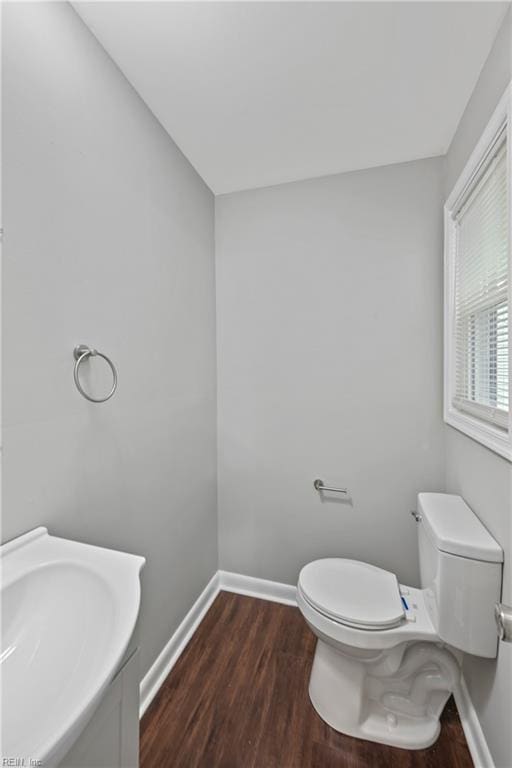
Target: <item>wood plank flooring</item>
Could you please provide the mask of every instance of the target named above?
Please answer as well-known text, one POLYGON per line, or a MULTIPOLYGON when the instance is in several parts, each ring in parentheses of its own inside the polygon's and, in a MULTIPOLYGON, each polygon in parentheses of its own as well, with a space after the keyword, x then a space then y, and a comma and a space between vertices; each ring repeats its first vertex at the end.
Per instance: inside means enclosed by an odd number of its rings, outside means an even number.
POLYGON ((141 768, 472 768, 472 763, 454 703, 451 699, 444 711, 441 736, 433 747, 419 751, 405 751, 341 735, 326 725, 318 716, 309 701, 308 684, 315 644, 315 639, 296 608, 247 597, 221 592, 143 718, 141 725, 141 768))

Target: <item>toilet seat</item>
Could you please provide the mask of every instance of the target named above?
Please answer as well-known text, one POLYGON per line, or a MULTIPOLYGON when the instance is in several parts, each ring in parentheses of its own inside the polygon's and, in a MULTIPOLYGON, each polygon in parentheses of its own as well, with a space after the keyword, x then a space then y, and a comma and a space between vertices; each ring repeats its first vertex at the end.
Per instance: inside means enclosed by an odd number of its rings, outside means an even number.
POLYGON ((299 578, 299 588, 304 598, 312 608, 332 620, 341 624, 363 630, 382 630, 395 628, 403 622, 405 613, 398 582, 395 574, 367 563, 339 558, 327 558, 311 562, 301 570, 299 578))

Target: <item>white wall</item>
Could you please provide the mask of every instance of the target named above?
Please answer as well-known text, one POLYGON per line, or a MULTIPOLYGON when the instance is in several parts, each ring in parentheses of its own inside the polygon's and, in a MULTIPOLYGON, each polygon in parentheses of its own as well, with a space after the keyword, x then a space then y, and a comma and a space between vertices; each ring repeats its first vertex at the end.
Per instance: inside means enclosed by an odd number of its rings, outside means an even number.
MULTIPOLYGON (((512 605, 512 570, 510 566, 512 551, 512 467, 509 462, 447 425, 446 430, 446 489, 450 492, 460 493, 503 547, 505 558, 503 600, 512 605)), ((449 194, 512 76, 512 11, 505 19, 460 123, 446 158, 445 175, 445 197, 449 194)), ((466 655, 464 663, 464 674, 471 697, 497 768, 510 768, 512 757, 512 735, 503 718, 512 711, 512 646, 500 643, 497 663, 466 655)))
POLYGON ((5 241, 4 250, 4 466, 3 539, 9 539, 37 525, 47 525, 51 533, 146 555, 141 624, 143 673, 148 667, 217 567, 215 423, 215 315, 214 311, 213 196, 68 3, 8 3, 4 4, 3 179, 5 241), (119 369, 119 389, 110 403, 91 405, 78 395, 72 379, 72 351, 75 343, 88 343, 111 355, 119 369))
POLYGON ((442 161, 433 159, 216 197, 216 225, 218 385, 218 455, 220 568, 293 583, 303 563, 327 555, 363 559, 394 571, 406 582, 417 583, 416 529, 410 514, 419 490, 441 490, 445 481, 442 415, 442 278, 441 181, 442 161), (337 498, 322 503, 312 485, 315 477, 348 486, 353 496, 352 505, 337 498))

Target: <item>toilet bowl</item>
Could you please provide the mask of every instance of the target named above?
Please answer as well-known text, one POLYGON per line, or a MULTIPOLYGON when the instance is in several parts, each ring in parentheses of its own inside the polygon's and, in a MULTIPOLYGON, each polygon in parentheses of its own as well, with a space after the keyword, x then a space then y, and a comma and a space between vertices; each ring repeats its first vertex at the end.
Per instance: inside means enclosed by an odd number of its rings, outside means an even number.
POLYGON ((309 563, 301 570, 297 588, 298 606, 317 640, 309 688, 311 702, 322 719, 335 729, 348 735, 408 749, 420 749, 430 746, 437 738, 440 728, 439 719, 447 699, 459 683, 462 651, 488 657, 496 656, 497 640, 493 619, 493 604, 499 599, 503 554, 499 546, 460 497, 443 494, 418 494, 418 537, 420 560, 421 589, 400 584, 395 574, 368 563, 340 558, 327 558, 309 563))

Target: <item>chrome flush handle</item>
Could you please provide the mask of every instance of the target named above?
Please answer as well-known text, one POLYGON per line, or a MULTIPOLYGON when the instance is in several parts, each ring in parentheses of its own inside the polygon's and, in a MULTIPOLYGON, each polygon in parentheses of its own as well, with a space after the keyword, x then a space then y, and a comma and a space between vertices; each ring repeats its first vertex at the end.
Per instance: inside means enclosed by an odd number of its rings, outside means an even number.
POLYGON ((422 518, 422 517, 419 513, 414 510, 413 509, 410 513, 414 518, 417 523, 421 522, 422 518))
POLYGON ((495 606, 495 617, 499 639, 505 642, 512 642, 512 607, 498 602, 495 606))

